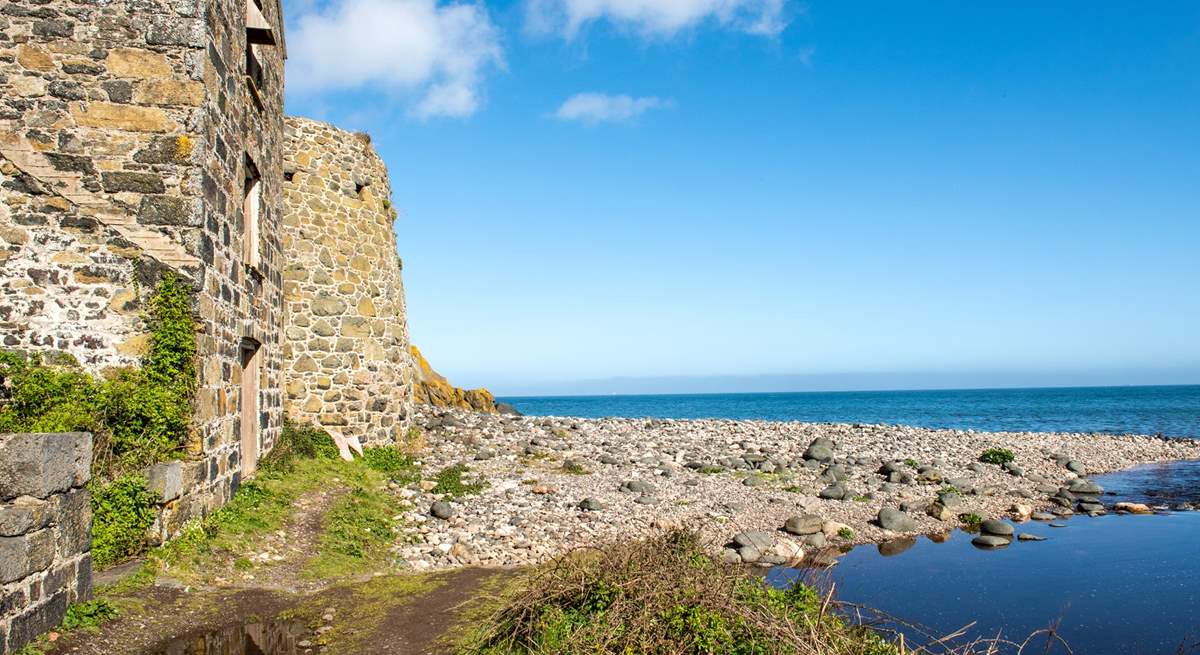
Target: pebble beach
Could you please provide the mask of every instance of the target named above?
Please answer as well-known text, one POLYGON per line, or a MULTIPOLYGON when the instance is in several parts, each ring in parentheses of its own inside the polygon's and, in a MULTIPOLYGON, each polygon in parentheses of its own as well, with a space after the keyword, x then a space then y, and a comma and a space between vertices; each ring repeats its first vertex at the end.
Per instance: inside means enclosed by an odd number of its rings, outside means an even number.
POLYGON ((882 543, 917 534, 944 534, 968 517, 1055 520, 1075 514, 1150 510, 1111 502, 1089 476, 1153 462, 1200 459, 1200 441, 1129 435, 941 430, 892 425, 835 424, 741 420, 584 419, 487 414, 425 406, 413 423, 424 431, 426 445, 419 457, 426 480, 397 491, 409 504, 395 556, 419 571, 470 566, 517 567, 545 561, 572 549, 608 541, 634 539, 659 529, 694 527, 729 561, 776 566, 825 556, 834 549, 860 543, 882 543), (434 494, 431 478, 440 469, 465 465, 464 481, 481 483, 478 492, 454 497, 434 494), (991 448, 1011 451, 1012 461, 1003 465, 980 462, 980 455, 991 448))

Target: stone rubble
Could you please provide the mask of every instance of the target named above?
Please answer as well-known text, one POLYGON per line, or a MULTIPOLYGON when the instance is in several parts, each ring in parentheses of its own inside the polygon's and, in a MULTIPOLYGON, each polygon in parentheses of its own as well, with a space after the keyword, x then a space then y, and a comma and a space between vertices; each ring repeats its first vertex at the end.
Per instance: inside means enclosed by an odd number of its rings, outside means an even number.
POLYGON ((541 562, 573 549, 611 540, 630 539, 679 525, 697 529, 729 561, 770 565, 818 555, 822 548, 892 540, 906 535, 943 533, 959 525, 960 514, 1052 520, 1093 509, 1101 489, 1076 472, 1101 473, 1157 461, 1200 459, 1200 441, 1139 436, 934 430, 907 426, 722 420, 590 419, 489 415, 421 406, 413 423, 426 429, 428 449, 419 456, 425 481, 399 491, 410 504, 395 552, 399 564, 421 570, 470 566, 511 567, 541 562), (482 492, 457 498, 437 497, 429 480, 443 467, 467 464, 466 480, 486 482, 482 492), (1010 448, 1016 460, 1006 467, 979 463, 984 449, 1010 448))

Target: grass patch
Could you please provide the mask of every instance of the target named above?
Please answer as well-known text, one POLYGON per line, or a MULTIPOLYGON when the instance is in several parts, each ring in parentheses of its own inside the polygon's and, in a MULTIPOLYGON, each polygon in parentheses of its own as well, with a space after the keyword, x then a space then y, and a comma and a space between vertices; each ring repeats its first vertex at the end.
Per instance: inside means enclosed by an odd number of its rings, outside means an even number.
POLYGON ((919 468, 919 464, 915 459, 907 458, 902 462, 906 465, 914 469, 919 468))
POLYGON ((782 490, 787 492, 794 493, 799 493, 801 494, 806 493, 806 490, 802 487, 795 485, 784 486, 782 490))
POLYGON ((989 448, 979 455, 979 461, 985 463, 999 465, 1013 462, 1015 459, 1015 455, 1010 449, 1002 448, 989 448))
POLYGON ((316 556, 311 559, 303 571, 306 576, 319 579, 339 578, 363 571, 372 563, 377 562, 385 555, 394 537, 392 516, 395 511, 395 506, 386 494, 359 486, 339 499, 325 516, 316 556))
POLYGON ((771 587, 761 578, 747 578, 738 567, 724 564, 704 551, 696 532, 676 531, 634 543, 613 545, 564 557, 530 575, 527 581, 511 591, 492 615, 461 646, 463 652, 496 655, 538 653, 581 654, 668 653, 729 653, 741 655, 793 654, 858 655, 894 655, 899 650, 871 630, 849 625, 828 611, 829 604, 810 588, 799 583, 783 590, 771 587))
POLYGON ((294 511, 292 505, 303 494, 323 488, 346 487, 351 490, 337 501, 326 516, 318 553, 310 565, 309 573, 320 578, 360 569, 379 559, 381 539, 392 540, 391 517, 400 509, 385 489, 389 480, 412 481, 419 479, 418 467, 395 447, 367 448, 363 457, 349 462, 339 459, 331 438, 321 430, 288 422, 277 447, 290 454, 265 462, 255 479, 243 484, 230 502, 204 519, 193 523, 181 536, 151 553, 151 559, 156 567, 180 576, 195 572, 215 558, 226 560, 232 569, 242 571, 253 569, 253 561, 243 556, 253 548, 258 537, 283 527, 294 511))
POLYGON ((463 477, 470 469, 464 464, 457 464, 438 471, 434 479, 436 484, 430 492, 439 495, 444 495, 450 498, 458 498, 463 496, 477 494, 486 487, 486 483, 480 479, 469 483, 464 481, 463 477))
POLYGON ((973 530, 978 529, 984 519, 976 513, 963 513, 958 516, 961 523, 967 528, 973 530))
POLYGON ((838 537, 846 540, 850 540, 854 538, 854 533, 852 529, 848 527, 840 527, 837 533, 838 537))

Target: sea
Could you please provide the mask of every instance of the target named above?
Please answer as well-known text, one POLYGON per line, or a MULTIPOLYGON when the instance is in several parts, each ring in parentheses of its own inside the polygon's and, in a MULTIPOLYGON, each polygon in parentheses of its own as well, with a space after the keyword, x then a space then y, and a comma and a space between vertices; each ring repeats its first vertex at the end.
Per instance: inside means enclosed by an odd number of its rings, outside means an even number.
POLYGON ((920 427, 1002 431, 1070 432, 1161 435, 1171 437, 1200 438, 1200 385, 1155 386, 981 389, 888 391, 632 395, 509 397, 501 398, 526 415, 546 416, 656 418, 693 419, 700 418, 911 425, 920 427))

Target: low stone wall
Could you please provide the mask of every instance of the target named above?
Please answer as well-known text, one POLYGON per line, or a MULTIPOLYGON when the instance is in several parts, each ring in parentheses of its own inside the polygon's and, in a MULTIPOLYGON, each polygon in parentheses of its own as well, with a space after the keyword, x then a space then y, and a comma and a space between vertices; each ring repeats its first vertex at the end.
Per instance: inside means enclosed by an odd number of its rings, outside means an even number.
POLYGON ((70 603, 88 600, 92 593, 91 526, 90 494, 85 487, 90 478, 92 436, 87 433, 35 434, 0 434, 0 655, 16 652, 34 637, 61 624, 70 603))

